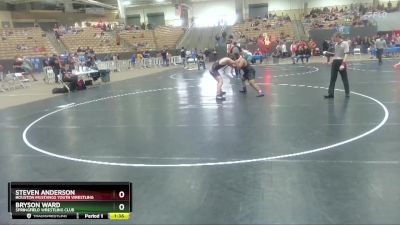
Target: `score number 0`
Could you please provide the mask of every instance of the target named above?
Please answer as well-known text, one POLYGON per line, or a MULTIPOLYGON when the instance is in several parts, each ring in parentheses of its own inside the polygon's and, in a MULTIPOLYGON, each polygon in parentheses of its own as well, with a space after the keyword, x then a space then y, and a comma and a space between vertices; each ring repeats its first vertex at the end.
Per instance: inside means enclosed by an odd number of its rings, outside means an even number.
MULTIPOLYGON (((124 191, 120 191, 118 194, 119 198, 121 198, 121 199, 125 197, 125 195, 124 191)), ((119 204, 119 210, 122 211, 125 209, 125 205, 123 204, 119 204)))

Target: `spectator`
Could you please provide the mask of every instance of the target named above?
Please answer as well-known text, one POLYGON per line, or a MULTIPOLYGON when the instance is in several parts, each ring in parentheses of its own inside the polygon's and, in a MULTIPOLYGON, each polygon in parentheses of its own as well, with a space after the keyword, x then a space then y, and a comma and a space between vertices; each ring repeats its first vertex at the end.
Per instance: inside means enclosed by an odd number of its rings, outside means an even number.
POLYGON ((115 67, 114 72, 120 72, 119 65, 119 55, 120 54, 116 53, 113 55, 113 59, 114 65, 115 67))
POLYGON ((32 77, 33 81, 37 81, 33 73, 33 66, 29 59, 25 57, 21 58, 23 59, 19 58, 17 60, 18 64, 17 62, 18 67, 20 66, 21 69, 18 69, 20 72, 22 68, 22 72, 24 76, 29 75, 32 77))
POLYGON ((400 47, 400 33, 397 33, 396 37, 395 38, 395 47, 400 47))
POLYGON ((361 42, 361 49, 360 49, 362 53, 366 54, 368 51, 369 46, 370 48, 369 43, 370 41, 368 37, 364 37, 364 38, 361 42))
POLYGON ((316 51, 317 45, 316 43, 312 38, 309 42, 308 46, 311 52, 311 55, 314 55, 315 53, 315 49, 316 51))
POLYGON ((136 55, 137 54, 133 53, 130 59, 131 67, 135 67, 136 61, 136 55))
POLYGON ((22 44, 21 47, 22 52, 23 51, 28 50, 28 48, 26 44, 22 44))
POLYGON ((202 66, 204 70, 206 69, 205 60, 203 52, 200 50, 199 54, 197 56, 198 69, 199 71, 202 66))
POLYGON ((328 51, 329 47, 329 42, 326 40, 324 40, 322 46, 322 50, 324 51, 328 51))
POLYGON ((259 58, 260 60, 260 65, 263 61, 263 55, 260 49, 258 48, 254 53, 255 58, 254 56, 253 58, 254 62, 252 62, 253 64, 256 63, 256 59, 259 58))
POLYGON ((137 52, 136 59, 138 63, 140 63, 141 66, 144 66, 143 61, 143 55, 139 52, 137 52))
POLYGON ((205 58, 205 62, 209 62, 210 60, 209 61, 210 51, 209 52, 208 48, 205 48, 204 54, 205 58))
POLYGON ((95 61, 93 56, 90 56, 86 58, 86 62, 85 63, 86 67, 90 68, 94 66, 95 66, 95 61))
POLYGON ((49 62, 49 64, 52 68, 55 75, 55 82, 58 83, 58 75, 60 74, 60 70, 61 70, 60 64, 58 56, 54 54, 50 59, 49 62))
POLYGON ((238 46, 237 42, 233 42, 233 45, 230 51, 230 55, 231 54, 234 56, 235 60, 238 59, 242 51, 242 49, 238 46))
POLYGON ((220 41, 220 38, 217 34, 215 37, 217 44, 218 45, 220 41))
POLYGON ((70 91, 75 91, 77 88, 78 77, 76 76, 72 76, 72 72, 68 64, 63 64, 61 67, 60 72, 62 81, 66 83, 68 86, 70 91))
POLYGON ((193 49, 192 48, 191 57, 195 60, 197 60, 197 48, 193 49))
POLYGON ((225 30, 224 30, 221 35, 224 42, 226 40, 227 34, 225 30))
POLYGON ((304 49, 304 58, 306 58, 306 63, 310 62, 309 61, 310 56, 311 58, 312 53, 310 48, 306 45, 304 49))
POLYGON ((167 60, 167 53, 166 49, 163 49, 161 53, 162 57, 162 61, 163 59, 162 64, 164 66, 169 66, 167 60))
POLYGON ((325 62, 329 64, 330 63, 330 59, 333 55, 334 56, 335 47, 335 43, 333 41, 329 41, 327 48, 327 50, 323 51, 323 57, 324 55, 327 59, 327 62, 325 62))
POLYGON ((288 53, 286 45, 286 43, 282 43, 281 47, 282 55, 283 58, 288 57, 288 53))
POLYGON ((22 65, 23 65, 23 61, 22 58, 17 57, 16 56, 15 61, 13 64, 13 68, 15 73, 23 73, 24 71, 22 65))
POLYGON ((50 66, 50 58, 46 53, 45 57, 42 62, 43 66, 43 67, 47 67, 50 66))
POLYGON ((182 63, 184 67, 185 69, 186 67, 186 51, 184 47, 181 47, 180 54, 182 63))
POLYGON ((212 60, 217 60, 218 58, 217 59, 218 56, 216 48, 213 48, 213 53, 212 51, 214 59, 212 60))
POLYGON ((297 42, 294 41, 291 45, 290 48, 292 58, 293 57, 295 57, 297 49, 297 42))
MULTIPOLYGON (((296 62, 297 64, 300 58, 301 60, 304 65, 304 53, 305 55, 303 47, 299 46, 299 47, 296 51, 296 58, 295 56, 296 60, 296 62)), ((293 65, 294 63, 294 58, 293 60, 293 65)))
POLYGON ((186 51, 186 54, 185 55, 187 64, 189 64, 189 60, 191 57, 191 52, 188 48, 186 51))

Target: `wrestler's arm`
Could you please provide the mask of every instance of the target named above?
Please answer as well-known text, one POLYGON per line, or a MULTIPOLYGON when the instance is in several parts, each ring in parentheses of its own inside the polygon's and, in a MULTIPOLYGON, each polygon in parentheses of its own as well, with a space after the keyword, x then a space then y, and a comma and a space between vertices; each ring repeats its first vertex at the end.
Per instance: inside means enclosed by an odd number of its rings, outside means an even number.
POLYGON ((243 58, 239 58, 236 62, 238 68, 243 68, 245 65, 245 60, 243 58))
POLYGON ((237 67, 237 62, 231 59, 230 58, 227 62, 227 65, 235 68, 237 67))

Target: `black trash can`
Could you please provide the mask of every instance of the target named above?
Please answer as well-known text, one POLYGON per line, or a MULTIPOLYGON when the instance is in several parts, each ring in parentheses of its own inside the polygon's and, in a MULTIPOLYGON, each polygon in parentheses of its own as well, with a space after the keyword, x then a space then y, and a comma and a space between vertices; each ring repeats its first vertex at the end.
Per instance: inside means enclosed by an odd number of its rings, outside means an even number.
POLYGON ((110 82, 110 70, 108 69, 104 70, 99 70, 101 80, 103 81, 101 82, 110 82))

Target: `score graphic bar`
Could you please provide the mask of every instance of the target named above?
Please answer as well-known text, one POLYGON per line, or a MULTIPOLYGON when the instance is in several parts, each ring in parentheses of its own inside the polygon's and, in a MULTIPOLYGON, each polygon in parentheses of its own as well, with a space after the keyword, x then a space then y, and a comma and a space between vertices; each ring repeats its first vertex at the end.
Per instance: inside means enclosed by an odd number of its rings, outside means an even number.
POLYGON ((13 219, 129 219, 129 213, 132 212, 132 184, 128 182, 58 182, 54 183, 46 182, 10 182, 8 185, 9 193, 8 198, 8 210, 11 214, 13 219))

